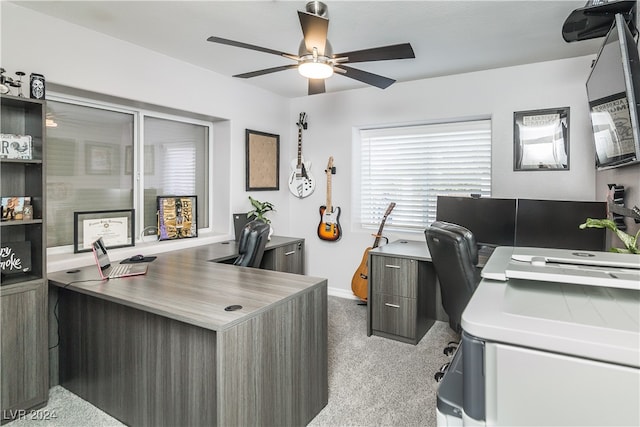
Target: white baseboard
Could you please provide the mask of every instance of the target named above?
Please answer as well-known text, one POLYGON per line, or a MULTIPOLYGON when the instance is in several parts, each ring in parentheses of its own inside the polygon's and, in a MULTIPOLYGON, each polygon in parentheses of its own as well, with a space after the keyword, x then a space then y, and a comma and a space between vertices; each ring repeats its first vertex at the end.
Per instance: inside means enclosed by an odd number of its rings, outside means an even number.
POLYGON ((328 295, 348 299, 358 300, 360 298, 358 298, 354 295, 352 291, 338 288, 328 287, 327 291, 328 295))

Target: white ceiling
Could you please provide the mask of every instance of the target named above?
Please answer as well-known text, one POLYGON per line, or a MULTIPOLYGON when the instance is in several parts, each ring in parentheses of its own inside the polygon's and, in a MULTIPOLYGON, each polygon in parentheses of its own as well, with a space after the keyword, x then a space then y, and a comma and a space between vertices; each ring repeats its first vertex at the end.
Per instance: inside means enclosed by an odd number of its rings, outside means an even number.
MULTIPOLYGON (((417 58, 400 60, 353 64, 354 67, 401 81, 405 81, 594 54, 598 51, 602 39, 565 43, 561 33, 563 23, 572 10, 586 6, 586 1, 336 1, 327 0, 330 21, 328 37, 336 53, 408 42, 413 46, 417 58)), ((304 10, 306 1, 14 1, 18 5, 38 11, 228 76, 293 63, 289 60, 275 55, 207 42, 211 35, 296 54, 302 37, 297 10, 304 10)), ((293 69, 245 80, 246 82, 286 97, 306 96, 308 82, 293 69)), ((367 87, 366 84, 335 74, 326 83, 327 92, 367 87)))

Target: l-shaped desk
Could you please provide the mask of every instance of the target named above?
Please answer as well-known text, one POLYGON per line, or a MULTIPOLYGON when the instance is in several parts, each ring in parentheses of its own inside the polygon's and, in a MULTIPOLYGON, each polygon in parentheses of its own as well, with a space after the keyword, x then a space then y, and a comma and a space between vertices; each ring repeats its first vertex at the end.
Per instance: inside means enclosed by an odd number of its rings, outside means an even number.
POLYGON ((234 248, 215 244, 161 254, 150 264, 147 275, 100 281, 96 265, 48 274, 50 284, 58 287, 60 384, 126 424, 140 426, 307 425, 328 402, 327 315, 327 280, 295 274, 234 266, 210 261, 223 259, 226 252, 234 248))

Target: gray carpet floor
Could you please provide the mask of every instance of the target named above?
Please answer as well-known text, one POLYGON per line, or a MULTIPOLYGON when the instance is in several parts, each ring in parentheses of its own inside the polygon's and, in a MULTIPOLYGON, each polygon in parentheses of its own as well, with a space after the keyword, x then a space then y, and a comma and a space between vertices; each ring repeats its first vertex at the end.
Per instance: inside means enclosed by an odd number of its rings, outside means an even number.
MULTIPOLYGON (((366 337, 366 306, 358 305, 357 301, 329 296, 328 301, 329 400, 326 407, 310 422, 309 426, 436 426, 435 412, 437 384, 433 378, 434 372, 449 359, 442 351, 447 342, 458 339, 445 322, 437 322, 416 346, 374 336, 366 337)), ((32 414, 8 423, 8 427, 75 427, 86 426, 101 427, 124 426, 121 423, 59 385, 51 388, 48 405, 32 414)))

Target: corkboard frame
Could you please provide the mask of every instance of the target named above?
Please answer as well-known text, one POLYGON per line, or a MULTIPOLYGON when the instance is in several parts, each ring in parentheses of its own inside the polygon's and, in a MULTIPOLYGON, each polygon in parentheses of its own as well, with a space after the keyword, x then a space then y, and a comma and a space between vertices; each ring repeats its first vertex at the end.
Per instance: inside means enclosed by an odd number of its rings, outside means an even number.
POLYGON ((246 129, 246 191, 264 191, 279 190, 279 135, 262 132, 254 130, 246 129))

